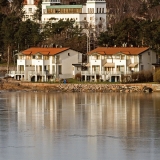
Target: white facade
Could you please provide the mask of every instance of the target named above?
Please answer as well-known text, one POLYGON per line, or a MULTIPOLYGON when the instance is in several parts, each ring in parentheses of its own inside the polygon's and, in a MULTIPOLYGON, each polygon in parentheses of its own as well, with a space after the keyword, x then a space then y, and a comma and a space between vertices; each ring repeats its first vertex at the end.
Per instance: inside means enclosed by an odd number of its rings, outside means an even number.
POLYGON ((28 19, 29 19, 33 21, 34 19, 34 15, 37 9, 37 7, 34 2, 34 0, 27 0, 27 2, 23 7, 24 15, 22 20, 25 21, 28 19))
POLYGON ((74 78, 76 74, 81 72, 82 55, 82 54, 76 51, 72 50, 68 48, 30 48, 17 54, 17 70, 15 71, 10 71, 9 76, 11 76, 15 78, 15 79, 27 81, 35 81, 35 82, 39 81, 44 82, 58 79, 74 78))
POLYGON ((156 53, 151 50, 148 48, 139 48, 129 47, 123 48, 124 47, 119 48, 117 47, 110 48, 104 47, 100 47, 88 53, 88 64, 86 65, 88 69, 87 71, 82 71, 81 74, 83 76, 83 80, 88 81, 97 81, 97 75, 100 76, 103 81, 105 81, 116 82, 121 80, 121 75, 130 75, 134 72, 138 72, 144 70, 148 71, 149 70, 151 71, 153 68, 152 63, 156 63, 157 59, 156 53))
POLYGON ((76 24, 82 27, 82 28, 86 28, 88 27, 96 29, 101 32, 106 30, 106 1, 104 0, 88 0, 86 4, 87 5, 60 5, 60 0, 43 0, 42 3, 42 20, 41 18, 42 23, 46 23, 48 21, 52 18, 56 19, 54 21, 54 22, 58 22, 60 19, 67 20, 74 20, 76 24), (87 23, 87 27, 86 25, 87 23))

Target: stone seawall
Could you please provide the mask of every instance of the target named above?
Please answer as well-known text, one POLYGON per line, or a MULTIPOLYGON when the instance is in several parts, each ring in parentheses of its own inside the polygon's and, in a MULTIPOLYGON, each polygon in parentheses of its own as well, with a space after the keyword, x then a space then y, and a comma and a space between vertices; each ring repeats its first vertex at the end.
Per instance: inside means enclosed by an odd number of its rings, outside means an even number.
POLYGON ((52 92, 123 92, 127 93, 132 92, 155 92, 160 91, 160 84, 137 84, 86 84, 88 83, 80 84, 57 84, 37 83, 28 83, 22 82, 18 81, 20 82, 1 82, 0 85, 0 90, 17 91, 33 91, 52 92))
POLYGON ((38 90, 49 92, 55 91, 66 92, 151 92, 160 91, 160 84, 47 84, 35 83, 37 84, 32 83, 32 85, 29 83, 22 83, 21 85, 25 87, 30 87, 33 89, 31 90, 40 91, 38 90))

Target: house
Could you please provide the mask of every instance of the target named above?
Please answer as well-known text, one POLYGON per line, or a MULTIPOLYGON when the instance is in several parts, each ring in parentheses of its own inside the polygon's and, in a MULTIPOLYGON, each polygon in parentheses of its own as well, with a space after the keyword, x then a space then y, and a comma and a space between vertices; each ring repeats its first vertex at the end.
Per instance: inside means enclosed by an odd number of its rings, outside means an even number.
POLYGON ((74 21, 76 26, 78 26, 82 28, 86 28, 88 27, 96 29, 96 32, 99 32, 106 31, 106 1, 104 0, 87 0, 87 3, 83 5, 79 4, 76 4, 76 2, 70 2, 70 4, 69 5, 65 5, 61 4, 60 0, 42 0, 42 20, 41 18, 42 24, 44 24, 50 20, 52 19, 53 23, 62 20, 66 21, 67 20, 72 20, 74 21))
POLYGON ((33 21, 34 19, 34 14, 36 13, 37 7, 39 0, 24 0, 23 3, 23 7, 24 15, 22 19, 23 21, 27 21, 25 20, 29 19, 33 21))
POLYGON ((88 53, 88 64, 86 64, 86 67, 88 67, 88 71, 83 71, 81 72, 82 78, 84 81, 97 81, 98 78, 100 78, 104 81, 108 81, 113 82, 121 81, 121 76, 129 74, 130 75, 134 72, 136 72, 146 70, 152 70, 152 63, 156 63, 157 61, 157 54, 149 48, 145 47, 98 47, 88 53))
POLYGON ((17 70, 15 71, 10 71, 8 75, 13 77, 18 80, 31 81, 35 81, 35 82, 39 81, 41 82, 52 81, 58 79, 73 78, 76 74, 81 72, 82 54, 77 51, 73 50, 69 48, 29 48, 29 49, 22 51, 17 54, 16 53, 17 59, 17 70))

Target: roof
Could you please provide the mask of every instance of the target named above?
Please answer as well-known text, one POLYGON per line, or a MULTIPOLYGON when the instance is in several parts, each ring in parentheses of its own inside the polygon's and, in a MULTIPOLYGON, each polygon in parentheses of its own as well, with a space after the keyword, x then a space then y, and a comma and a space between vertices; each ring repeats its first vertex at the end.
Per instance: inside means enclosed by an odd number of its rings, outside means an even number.
POLYGON ((33 55, 37 54, 48 55, 55 55, 67 50, 69 50, 69 48, 30 48, 28 49, 20 52, 25 55, 33 55))
POLYGON ((135 67, 139 64, 137 63, 131 63, 131 65, 130 63, 128 67, 134 68, 135 67))
POLYGON ((114 68, 115 67, 115 63, 107 63, 103 66, 106 67, 113 67, 114 68))
POLYGON ((122 53, 126 55, 137 55, 146 51, 147 50, 149 50, 149 47, 99 47, 95 49, 89 52, 88 51, 88 55, 91 55, 95 53, 103 55, 113 55, 118 53, 122 53))

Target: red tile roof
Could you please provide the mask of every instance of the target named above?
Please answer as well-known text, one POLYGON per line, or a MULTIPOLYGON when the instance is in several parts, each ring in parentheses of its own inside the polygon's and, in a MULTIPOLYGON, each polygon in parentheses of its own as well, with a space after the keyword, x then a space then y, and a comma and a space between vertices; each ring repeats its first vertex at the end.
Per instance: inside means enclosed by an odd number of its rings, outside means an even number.
POLYGON ((108 54, 106 55, 111 55, 119 53, 119 52, 127 55, 137 55, 149 49, 148 47, 140 47, 142 48, 138 47, 99 47, 89 52, 88 55, 90 55, 94 53, 97 53, 103 55, 108 54))
POLYGON ((39 53, 43 55, 55 55, 60 53, 69 49, 70 48, 30 48, 21 52, 22 53, 25 55, 33 55, 39 53))
MULTIPOLYGON (((39 1, 40 0, 34 0, 34 5, 38 5, 39 1)), ((23 0, 23 4, 25 5, 30 4, 26 1, 28 0, 23 0)))

